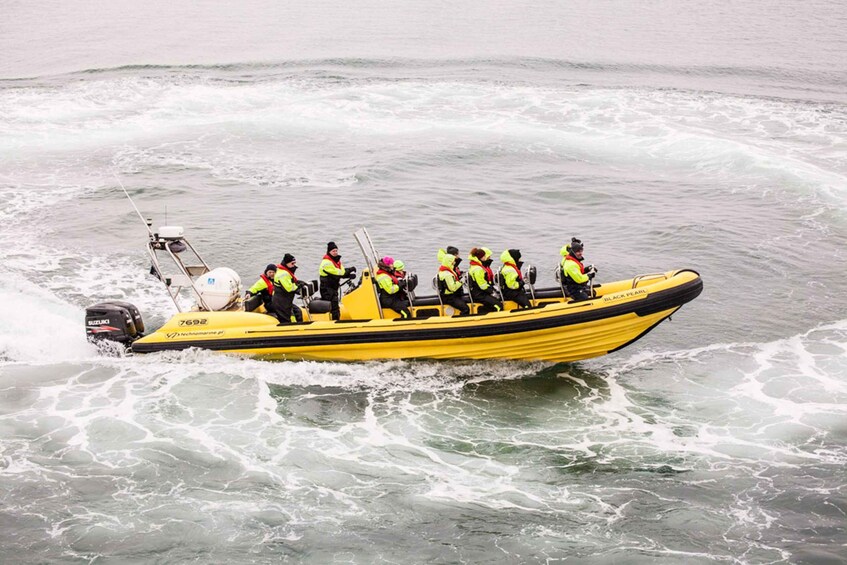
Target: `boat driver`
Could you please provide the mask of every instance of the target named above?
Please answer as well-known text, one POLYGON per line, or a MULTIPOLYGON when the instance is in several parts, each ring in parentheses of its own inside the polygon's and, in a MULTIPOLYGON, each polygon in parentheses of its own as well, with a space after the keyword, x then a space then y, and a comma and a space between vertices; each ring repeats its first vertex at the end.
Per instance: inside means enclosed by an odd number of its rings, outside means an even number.
POLYGON ((597 270, 593 265, 583 266, 583 256, 584 244, 574 236, 570 243, 565 245, 559 252, 563 257, 561 264, 561 275, 566 294, 570 296, 575 302, 591 299, 589 282, 595 277, 597 270))
POLYGON ((320 298, 330 302, 331 306, 330 312, 332 320, 340 320, 339 291, 340 283, 342 279, 347 279, 354 278, 357 270, 355 266, 346 269, 342 264, 341 257, 338 251, 338 247, 334 242, 330 241, 327 245, 327 251, 322 260, 319 267, 320 293, 320 298))

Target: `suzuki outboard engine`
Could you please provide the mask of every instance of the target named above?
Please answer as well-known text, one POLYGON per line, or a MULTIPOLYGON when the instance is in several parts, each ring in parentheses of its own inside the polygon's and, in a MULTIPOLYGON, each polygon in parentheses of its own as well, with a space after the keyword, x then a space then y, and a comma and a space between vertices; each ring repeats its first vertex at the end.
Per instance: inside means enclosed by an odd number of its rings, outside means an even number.
POLYGON ((137 308, 128 302, 116 301, 108 301, 86 308, 85 328, 88 339, 93 342, 104 340, 117 342, 128 346, 143 335, 144 327, 141 315, 137 308))

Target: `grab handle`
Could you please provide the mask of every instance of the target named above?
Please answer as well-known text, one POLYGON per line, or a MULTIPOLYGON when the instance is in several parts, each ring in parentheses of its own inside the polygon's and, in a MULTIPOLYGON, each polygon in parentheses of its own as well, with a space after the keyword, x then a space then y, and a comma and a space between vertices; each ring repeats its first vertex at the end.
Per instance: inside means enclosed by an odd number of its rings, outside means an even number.
POLYGON ((649 274, 645 274, 639 275, 633 278, 632 289, 636 289, 639 283, 645 280, 661 278, 666 280, 668 278, 666 273, 653 273, 649 274))

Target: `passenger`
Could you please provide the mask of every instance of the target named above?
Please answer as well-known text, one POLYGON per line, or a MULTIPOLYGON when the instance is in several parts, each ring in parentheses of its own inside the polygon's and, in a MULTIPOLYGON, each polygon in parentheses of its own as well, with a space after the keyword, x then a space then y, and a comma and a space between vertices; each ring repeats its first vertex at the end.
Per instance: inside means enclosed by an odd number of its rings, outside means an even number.
POLYGON ((341 279, 345 278, 349 279, 355 277, 356 267, 344 268, 341 262, 341 256, 338 252, 338 246, 333 242, 327 243, 327 252, 323 258, 319 266, 320 294, 320 299, 329 301, 331 305, 330 315, 332 320, 340 320, 339 293, 339 288, 341 279))
MULTIPOLYGON (((469 314, 469 307, 464 298, 464 294, 463 285, 461 279, 461 273, 458 269, 458 265, 461 260, 457 256, 442 249, 438 250, 438 259, 441 264, 438 271, 439 293, 443 304, 451 306, 462 315, 469 314)), ((459 252, 455 247, 448 247, 449 250, 459 252)))
POLYGON ((453 246, 447 246, 446 249, 446 253, 453 255, 457 257, 459 256, 459 251, 457 247, 453 246))
POLYGON ((286 253, 277 270, 274 280, 274 290, 272 302, 272 307, 275 315, 280 320, 280 324, 299 322, 303 321, 302 310, 293 302, 298 289, 307 286, 305 282, 297 280, 294 274, 297 269, 296 260, 293 255, 286 253))
POLYGON ((479 309, 479 313, 485 313, 502 310, 502 303, 496 293, 494 286, 494 276, 490 267, 493 261, 491 249, 485 248, 475 248, 470 251, 469 260, 469 284, 471 299, 482 304, 479 309))
POLYGON ((561 265, 561 275, 566 294, 572 297, 574 301, 581 301, 591 299, 590 293, 589 282, 596 274, 597 270, 592 264, 587 267, 582 266, 584 245, 580 240, 574 237, 569 244, 565 245, 559 252, 564 256, 561 265))
MULTIPOLYGON (((406 283, 407 281, 405 280, 406 274, 405 265, 403 261, 395 258, 393 267, 398 283, 402 280, 406 283)), ((408 300, 408 290, 404 284, 398 293, 398 297, 403 299, 408 300)))
POLYGON ((253 286, 246 293, 248 301, 255 305, 249 310, 254 310, 262 303, 268 313, 272 312, 271 302, 274 288, 273 281, 277 270, 277 266, 273 264, 268 264, 264 272, 253 286), (249 301, 254 297, 260 298, 260 302, 256 300, 249 301))
POLYGON ((376 273, 375 280, 378 286, 380 302, 381 307, 393 310, 399 314, 403 319, 411 318, 411 314, 408 300, 403 298, 403 294, 401 290, 405 291, 406 279, 398 279, 395 269, 395 260, 389 256, 381 258, 378 262, 378 269, 376 273))
POLYGON ((395 258, 393 267, 396 274, 398 278, 404 278, 406 274, 405 263, 401 260, 395 258))
POLYGON ((501 282, 501 288, 504 301, 507 300, 513 301, 518 304, 519 309, 527 308, 531 305, 525 290, 525 283, 521 272, 521 268, 523 264, 520 260, 521 254, 519 250, 515 249, 510 249, 503 252, 499 258, 504 263, 500 270, 501 282))

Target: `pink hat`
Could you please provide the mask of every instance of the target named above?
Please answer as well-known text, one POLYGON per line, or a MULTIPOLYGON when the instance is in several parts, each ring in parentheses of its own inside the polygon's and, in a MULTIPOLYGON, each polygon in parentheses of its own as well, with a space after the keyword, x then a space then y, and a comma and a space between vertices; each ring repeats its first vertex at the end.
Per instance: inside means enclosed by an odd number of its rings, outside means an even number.
POLYGON ((385 265, 385 266, 390 267, 394 265, 394 258, 390 256, 386 256, 382 258, 380 262, 385 265))

